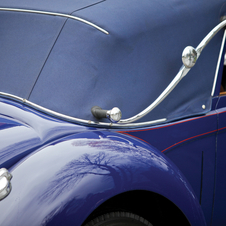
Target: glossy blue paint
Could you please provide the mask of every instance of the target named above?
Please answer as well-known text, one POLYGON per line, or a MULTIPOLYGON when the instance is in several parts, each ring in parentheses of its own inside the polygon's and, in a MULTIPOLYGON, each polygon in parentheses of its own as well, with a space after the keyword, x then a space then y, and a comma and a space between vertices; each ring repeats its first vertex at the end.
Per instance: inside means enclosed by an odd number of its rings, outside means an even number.
POLYGON ((226 221, 225 217, 223 217, 225 213, 224 208, 226 201, 225 193, 226 189, 226 182, 224 178, 225 178, 226 172, 225 162, 226 156, 225 148, 226 130, 226 96, 221 96, 218 103, 217 107, 218 117, 218 126, 219 130, 217 138, 217 147, 216 168, 216 177, 214 202, 213 217, 213 225, 225 225, 226 221))
POLYGON ((9 168, 21 159, 30 153, 36 150, 40 147, 60 138, 76 132, 81 131, 94 130, 94 128, 90 128, 77 125, 70 124, 54 118, 47 116, 25 106, 19 103, 14 102, 6 99, 0 98, 0 107, 1 111, 0 120, 0 141, 1 145, 0 152, 0 168, 4 167, 9 168))
POLYGON ((169 159, 154 148, 149 145, 126 136, 115 133, 103 131, 96 132, 85 132, 63 138, 44 147, 17 164, 10 170, 13 175, 12 185, 13 189, 10 195, 1 202, 0 209, 1 214, 0 225, 13 225, 14 221, 21 225, 32 225, 35 219, 36 225, 46 224, 49 225, 81 225, 88 215, 103 202, 116 195, 127 191, 136 190, 143 190, 155 192, 167 198, 177 205, 184 213, 190 221, 191 225, 205 225, 204 218, 201 209, 193 191, 188 182, 178 169, 169 159), (7 205, 7 209, 2 209, 7 205))
POLYGON ((187 119, 177 122, 149 128, 145 129, 132 130, 128 131, 120 131, 122 133, 134 136, 143 140, 151 144, 170 158, 184 174, 193 188, 198 199, 202 207, 208 226, 211 222, 214 189, 215 161, 217 125, 217 113, 213 111, 204 116, 187 119), (160 137, 164 138, 164 142, 158 138, 160 137))
MULTIPOLYGON (((167 123, 138 129, 118 129, 91 127, 73 124, 41 113, 24 105, 4 98, 0 98, 0 167, 9 168, 12 174, 12 191, 4 200, 0 201, 0 225, 81 225, 100 205, 120 194, 137 190, 155 193, 171 201, 181 210, 192 226, 201 225, 222 226, 226 225, 225 207, 226 199, 225 164, 226 156, 225 147, 226 125, 226 96, 218 96, 221 85, 225 47, 221 59, 214 96, 210 96, 223 32, 222 30, 208 45, 195 66, 170 95, 152 112, 141 120, 147 121, 167 116, 167 123)), ((221 16, 225 15, 226 7, 224 0, 189 1, 87 0, 81 1, 75 0, 55 1, 54 6, 50 0, 33 1, 29 0, 1 0, 0 7, 19 8, 58 12, 81 17, 97 24, 108 30, 109 36, 89 25, 59 16, 42 15, 34 13, 0 11, 2 35, 0 37, 1 51, 4 56, 0 62, 0 92, 8 92, 30 100, 49 108, 76 117, 95 120, 89 111, 94 104, 107 109, 117 106, 123 110, 123 117, 129 117, 144 109, 158 96, 174 77, 181 65, 181 52, 186 45, 196 46, 209 31, 219 23, 221 16)))

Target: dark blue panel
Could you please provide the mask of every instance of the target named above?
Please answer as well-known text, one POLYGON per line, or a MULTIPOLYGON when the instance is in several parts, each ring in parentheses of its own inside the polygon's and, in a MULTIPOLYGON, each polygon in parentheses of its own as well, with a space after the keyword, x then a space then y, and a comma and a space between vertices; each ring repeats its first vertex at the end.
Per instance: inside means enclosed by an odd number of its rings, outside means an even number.
POLYGON ((223 111, 226 106, 226 96, 220 96, 217 104, 216 109, 218 109, 220 112, 223 111))
POLYGON ((30 92, 38 76, 49 53, 60 31, 65 20, 64 18, 35 14, 0 11, 0 47, 1 51, 0 70, 0 91, 16 95, 24 98, 28 98, 30 92))
POLYGON ((217 141, 217 148, 216 169, 216 181, 214 205, 213 214, 213 225, 221 226, 226 225, 225 207, 226 199, 225 193, 226 191, 226 182, 225 178, 226 172, 226 167, 225 163, 226 157, 226 108, 226 96, 222 96, 219 101, 218 108, 219 116, 218 114, 219 131, 217 141))
POLYGON ((157 126, 143 129, 132 130, 126 131, 121 131, 122 133, 126 133, 133 136, 137 137, 151 144, 159 149, 160 151, 165 152, 174 148, 175 147, 193 139, 199 138, 199 137, 217 132, 217 116, 214 110, 206 116, 197 117, 172 123, 166 124, 161 126, 157 126), (164 138, 164 143, 160 138, 164 138))
MULTIPOLYGON (((223 226, 226 225, 225 207, 226 199, 225 195, 226 189, 226 182, 225 178, 226 172, 226 167, 225 163, 226 155, 225 141, 226 137, 226 133, 225 129, 219 132, 217 142, 218 142, 217 149, 216 173, 216 180, 215 195, 214 199, 213 216, 213 225, 219 226, 223 226)), ((220 116, 220 121, 226 121, 222 118, 226 116, 225 112, 224 115, 220 116)))
MULTIPOLYGON (((197 197, 199 200, 208 225, 211 223, 212 210, 214 190, 216 147, 217 121, 217 115, 215 111, 206 116, 195 118, 155 127, 145 129, 126 131, 120 131, 123 133, 137 137, 153 145, 167 155, 177 166, 183 173, 193 188, 197 197)), ((224 218, 224 215, 220 216, 224 218)))

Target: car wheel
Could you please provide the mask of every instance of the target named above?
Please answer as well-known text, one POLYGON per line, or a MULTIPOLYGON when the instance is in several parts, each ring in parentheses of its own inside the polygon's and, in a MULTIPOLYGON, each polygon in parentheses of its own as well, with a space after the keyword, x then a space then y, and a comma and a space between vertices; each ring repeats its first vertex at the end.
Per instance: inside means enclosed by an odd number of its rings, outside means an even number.
POLYGON ((132 213, 126 212, 110 212, 112 213, 108 213, 95 218, 85 225, 86 226, 153 226, 153 225, 143 218, 139 216, 132 213))

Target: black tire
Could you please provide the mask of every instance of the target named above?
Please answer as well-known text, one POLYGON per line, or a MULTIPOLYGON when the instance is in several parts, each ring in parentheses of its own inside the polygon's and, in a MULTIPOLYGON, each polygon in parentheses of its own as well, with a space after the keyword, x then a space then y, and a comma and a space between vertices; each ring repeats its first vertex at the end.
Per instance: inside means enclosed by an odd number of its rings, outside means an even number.
POLYGON ((110 212, 112 213, 108 213, 95 218, 85 225, 86 226, 153 226, 153 225, 143 218, 137 215, 127 212, 110 212))

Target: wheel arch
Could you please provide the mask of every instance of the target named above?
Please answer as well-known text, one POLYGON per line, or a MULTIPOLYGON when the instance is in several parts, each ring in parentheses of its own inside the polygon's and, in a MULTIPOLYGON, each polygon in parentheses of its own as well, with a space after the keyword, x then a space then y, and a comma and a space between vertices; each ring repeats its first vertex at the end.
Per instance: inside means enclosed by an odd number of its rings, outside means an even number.
MULTIPOLYGON (((52 143, 29 156, 12 168, 12 191, 0 204, 0 211, 4 213, 0 220, 0 224, 9 225, 16 221, 22 225, 35 221, 41 224, 56 225, 73 225, 76 217, 76 224, 80 225, 89 217, 91 213, 96 213, 101 210, 103 206, 111 204, 120 197, 127 201, 131 199, 138 205, 140 196, 144 201, 146 194, 150 203, 157 199, 161 201, 160 203, 166 205, 168 200, 176 205, 186 216, 189 220, 192 226, 199 225, 197 226, 206 225, 201 208, 188 182, 173 163, 163 154, 151 146, 133 138, 107 131, 98 131, 96 132, 86 132, 72 135, 52 143), (20 212, 16 211, 20 206, 20 212)), ((137 208, 131 211, 137 211, 137 208)))
POLYGON ((95 209, 88 217, 83 224, 83 226, 93 219, 99 216, 103 215, 107 213, 119 211, 120 212, 130 212, 144 218, 145 219, 155 226, 169 224, 189 226, 190 224, 187 218, 182 212, 176 205, 166 198, 156 193, 150 191, 144 190, 133 190, 135 191, 130 191, 119 194, 107 200, 95 209))

